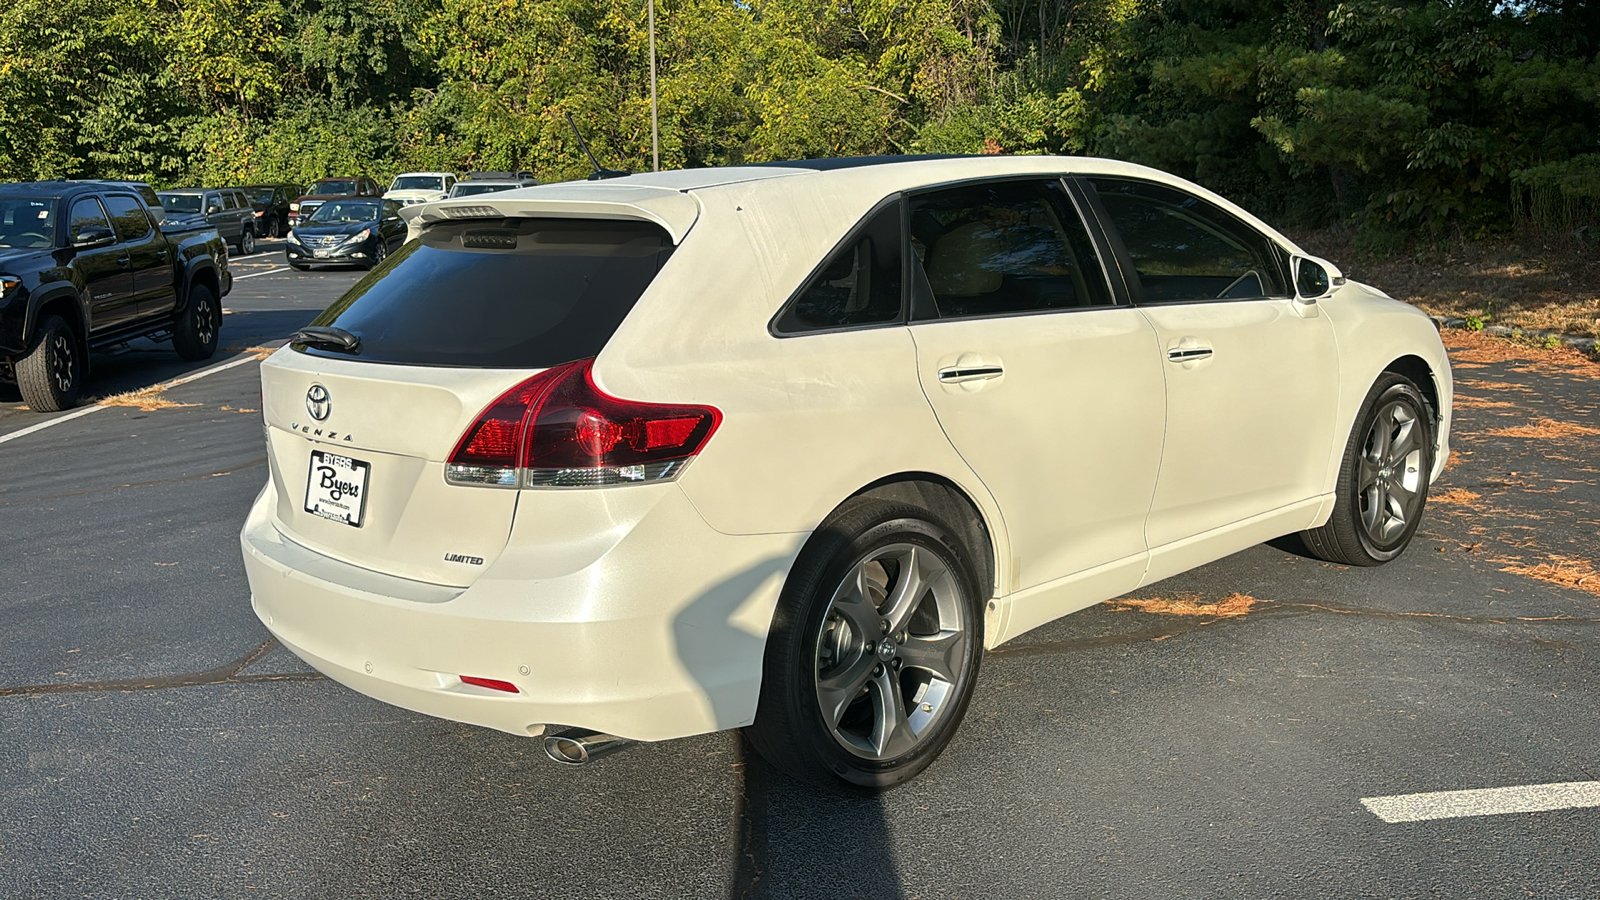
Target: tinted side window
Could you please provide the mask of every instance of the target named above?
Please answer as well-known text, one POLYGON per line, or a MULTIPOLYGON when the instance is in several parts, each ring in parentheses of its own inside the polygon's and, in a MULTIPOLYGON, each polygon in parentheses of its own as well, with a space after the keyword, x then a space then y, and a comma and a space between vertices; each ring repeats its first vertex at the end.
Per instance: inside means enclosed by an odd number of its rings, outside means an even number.
POLYGON ((120 195, 106 195, 104 201, 119 239, 123 241, 132 241, 145 237, 151 230, 151 222, 137 200, 130 196, 120 195))
POLYGON ((1149 303, 1287 296, 1283 257, 1270 240, 1225 211, 1185 192, 1152 183, 1095 177, 1092 182, 1111 222, 1120 235, 1142 286, 1142 300, 1149 303))
POLYGON ((901 202, 892 202, 876 212, 846 245, 838 248, 789 305, 776 324, 778 333, 787 334, 894 322, 901 317, 902 269, 901 202))
MULTIPOLYGON (((377 362, 491 368, 541 368, 598 355, 674 249, 666 233, 648 222, 519 218, 439 223, 394 253, 387 263, 369 273, 315 319, 313 324, 339 326, 361 337, 359 359, 377 362)), ((297 344, 295 350, 349 360, 350 357, 297 344)))
POLYGON ((207 214, 221 211, 223 207, 220 195, 216 193, 206 194, 205 201, 207 214))
POLYGON ((72 205, 69 221, 68 241, 74 241, 84 229, 97 227, 110 230, 111 226, 97 199, 91 197, 78 200, 72 205))
POLYGON ((1044 182, 1007 182, 966 186, 921 196, 912 200, 910 223, 912 251, 918 263, 918 291, 928 293, 940 319, 1109 306, 1112 302, 1100 262, 1081 220, 1058 181, 1044 182))

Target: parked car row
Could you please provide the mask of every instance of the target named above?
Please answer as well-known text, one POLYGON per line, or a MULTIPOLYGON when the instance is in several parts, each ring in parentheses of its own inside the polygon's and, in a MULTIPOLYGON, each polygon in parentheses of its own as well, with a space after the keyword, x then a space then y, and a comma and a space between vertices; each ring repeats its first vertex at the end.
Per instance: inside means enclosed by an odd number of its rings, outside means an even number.
POLYGON ((140 183, 54 181, 0 185, 0 393, 20 396, 32 410, 46 412, 67 409, 79 401, 93 350, 114 348, 139 337, 171 342, 180 357, 189 361, 209 358, 216 350, 222 319, 220 300, 232 287, 226 247, 216 228, 201 217, 168 214, 150 187, 140 183))

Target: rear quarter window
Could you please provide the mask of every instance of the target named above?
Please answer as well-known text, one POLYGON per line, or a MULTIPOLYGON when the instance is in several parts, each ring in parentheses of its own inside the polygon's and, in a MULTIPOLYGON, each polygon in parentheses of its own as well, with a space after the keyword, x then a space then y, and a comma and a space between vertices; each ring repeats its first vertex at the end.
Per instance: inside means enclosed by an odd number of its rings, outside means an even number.
MULTIPOLYGON (((542 368, 597 355, 669 258, 674 245, 661 228, 643 222, 521 218, 444 223, 432 226, 355 285, 311 324, 340 327, 361 337, 358 359, 388 363, 493 368, 542 368)), ((351 356, 295 343, 296 351, 347 359, 351 356)))

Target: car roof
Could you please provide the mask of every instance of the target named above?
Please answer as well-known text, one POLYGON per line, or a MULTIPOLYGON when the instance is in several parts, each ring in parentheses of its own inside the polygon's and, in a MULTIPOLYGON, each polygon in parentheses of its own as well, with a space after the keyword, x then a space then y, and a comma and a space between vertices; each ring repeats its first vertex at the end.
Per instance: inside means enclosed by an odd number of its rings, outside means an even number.
POLYGON ((0 184, 0 196, 23 196, 42 199, 62 199, 81 194, 99 191, 120 189, 131 193, 138 193, 139 189, 137 183, 102 181, 56 181, 21 182, 0 184))
POLYGON ((418 171, 420 172, 407 172, 394 176, 396 179, 401 177, 414 176, 455 177, 455 174, 451 172, 434 172, 430 171, 426 172, 418 171))

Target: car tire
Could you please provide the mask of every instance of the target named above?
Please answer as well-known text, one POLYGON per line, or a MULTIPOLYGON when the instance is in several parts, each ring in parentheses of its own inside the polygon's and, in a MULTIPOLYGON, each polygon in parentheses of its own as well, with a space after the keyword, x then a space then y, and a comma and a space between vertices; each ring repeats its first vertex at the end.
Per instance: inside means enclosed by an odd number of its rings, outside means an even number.
POLYGON ((380 238, 375 244, 366 267, 370 270, 377 268, 387 257, 387 249, 386 242, 380 238))
POLYGON ((41 324, 38 340, 32 350, 16 362, 17 385, 23 401, 35 412, 54 412, 69 409, 77 403, 82 391, 86 358, 77 336, 70 326, 59 316, 47 316, 41 324))
POLYGON ((827 519, 806 544, 788 575, 769 633, 757 716, 746 732, 753 746, 776 768, 801 781, 836 790, 875 792, 902 783, 924 770, 948 744, 963 717, 977 677, 983 644, 983 603, 972 555, 949 526, 919 507, 868 498, 849 503, 827 519))
POLYGON ((221 320, 221 311, 211 290, 205 284, 193 284, 190 289, 188 301, 174 323, 172 340, 174 348, 180 358, 187 361, 197 361, 207 359, 214 355, 218 345, 221 320))
POLYGON ((1313 555, 1328 562, 1357 566, 1378 566, 1399 556, 1413 537, 1425 508, 1435 451, 1435 413, 1416 385, 1404 376, 1386 372, 1369 391, 1347 443, 1335 489, 1335 507, 1326 525, 1300 533, 1301 541, 1313 555))
POLYGON ((245 228, 242 232, 239 241, 239 256, 247 256, 253 254, 256 248, 256 239, 252 228, 245 228))
POLYGON ((270 217, 268 225, 268 234, 271 239, 275 240, 282 237, 280 220, 276 217, 270 217))

